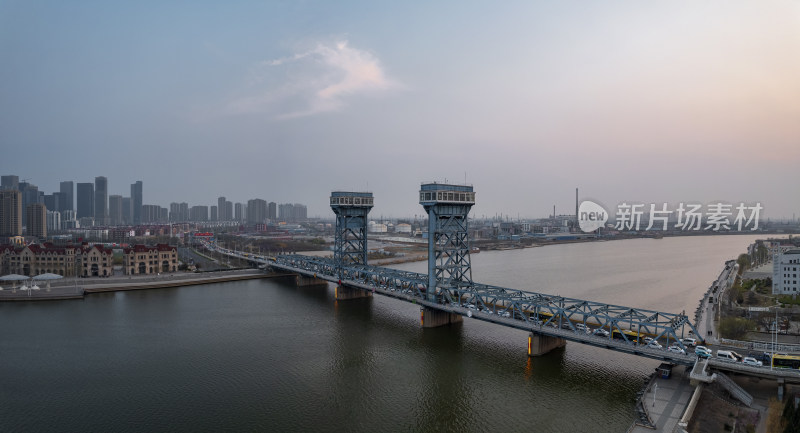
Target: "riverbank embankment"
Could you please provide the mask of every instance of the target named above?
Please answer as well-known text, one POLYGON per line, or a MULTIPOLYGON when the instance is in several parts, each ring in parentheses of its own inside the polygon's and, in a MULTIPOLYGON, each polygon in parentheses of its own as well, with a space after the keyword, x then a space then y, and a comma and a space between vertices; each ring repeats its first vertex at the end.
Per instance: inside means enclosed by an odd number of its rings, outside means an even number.
POLYGON ((0 302, 7 301, 44 301, 82 299, 91 294, 122 291, 147 290, 207 284, 256 279, 285 277, 285 274, 267 273, 260 270, 246 269, 220 272, 209 272, 153 275, 145 276, 124 276, 67 282, 52 284, 50 288, 44 287, 34 288, 4 288, 0 293, 0 302))

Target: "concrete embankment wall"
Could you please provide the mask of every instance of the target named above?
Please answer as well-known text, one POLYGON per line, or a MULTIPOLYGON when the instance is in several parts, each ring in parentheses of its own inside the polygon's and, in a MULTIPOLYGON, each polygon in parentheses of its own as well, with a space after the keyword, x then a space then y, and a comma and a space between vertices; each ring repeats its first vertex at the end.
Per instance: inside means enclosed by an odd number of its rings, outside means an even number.
POLYGON ((86 288, 83 290, 87 294, 109 292, 153 289, 188 286, 206 284, 210 284, 224 282, 257 279, 268 278, 285 277, 281 274, 250 274, 246 275, 235 275, 197 279, 183 280, 170 280, 166 278, 162 281, 143 283, 123 283, 111 284, 107 286, 86 288))

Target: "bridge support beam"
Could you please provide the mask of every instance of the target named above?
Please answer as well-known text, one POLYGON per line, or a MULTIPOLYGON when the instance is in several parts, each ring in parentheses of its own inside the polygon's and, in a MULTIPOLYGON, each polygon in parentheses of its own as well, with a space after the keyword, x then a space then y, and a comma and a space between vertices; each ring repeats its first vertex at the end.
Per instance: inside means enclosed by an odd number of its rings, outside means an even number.
POLYGON ((566 340, 561 338, 531 333, 530 332, 528 340, 528 356, 538 356, 543 355, 555 349, 563 347, 566 345, 566 340))
POLYGON ((443 326, 455 323, 463 322, 463 318, 460 314, 452 313, 445 311, 427 307, 422 307, 420 313, 420 323, 423 328, 430 328, 443 326))
POLYGON ((370 291, 358 288, 342 285, 338 285, 335 289, 335 300, 344 300, 365 298, 372 297, 373 293, 370 291))
POLYGON ((309 277, 301 275, 297 275, 295 280, 298 287, 316 287, 327 286, 328 282, 325 280, 314 277, 309 277))
POLYGON ((778 401, 782 401, 784 393, 785 385, 785 381, 783 378, 779 378, 778 381, 778 401))

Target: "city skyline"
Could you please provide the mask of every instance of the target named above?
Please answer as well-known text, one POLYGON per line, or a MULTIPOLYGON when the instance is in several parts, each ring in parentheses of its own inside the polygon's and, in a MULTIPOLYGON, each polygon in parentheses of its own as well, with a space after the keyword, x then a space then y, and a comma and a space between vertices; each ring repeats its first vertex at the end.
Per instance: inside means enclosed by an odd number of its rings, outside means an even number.
POLYGON ((0 171, 28 178, 43 191, 56 192, 64 178, 88 183, 95 176, 109 176, 107 195, 130 196, 125 189, 135 179, 145 180, 145 203, 167 207, 173 201, 210 204, 221 195, 236 203, 258 196, 278 203, 301 201, 308 205, 309 216, 330 217, 327 197, 334 190, 374 192, 374 215, 401 217, 423 214, 417 195, 422 182, 436 181, 473 184, 478 197, 472 214, 534 217, 573 212, 574 188, 581 188, 581 196, 612 208, 621 202, 664 203, 695 202, 762 203, 762 218, 793 218, 800 213, 800 169, 800 79, 800 3, 794 1, 616 2, 512 2, 500 5, 410 2, 364 8, 360 3, 253 4, 245 1, 222 5, 64 3, 47 1, 0 4, 0 51, 6 61, 0 75, 0 142, 4 143, 0 171))

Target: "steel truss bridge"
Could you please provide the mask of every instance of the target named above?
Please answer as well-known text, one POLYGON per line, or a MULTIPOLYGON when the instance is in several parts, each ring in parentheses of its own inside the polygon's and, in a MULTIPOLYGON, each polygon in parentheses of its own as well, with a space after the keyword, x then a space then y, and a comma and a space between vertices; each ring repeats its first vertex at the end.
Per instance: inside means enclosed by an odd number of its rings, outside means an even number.
MULTIPOLYGON (((438 303, 426 300, 428 275, 383 267, 366 265, 350 266, 343 269, 345 278, 340 280, 336 277, 334 260, 328 258, 299 255, 282 255, 274 257, 259 256, 236 251, 217 251, 223 254, 279 270, 358 288, 389 297, 487 322, 597 347, 683 365, 694 365, 698 360, 691 349, 684 346, 679 339, 691 330, 697 336, 696 330, 685 314, 672 314, 577 299, 474 283, 473 287, 464 287, 443 293, 438 303), (686 355, 632 343, 624 332, 622 340, 586 333, 577 328, 579 323, 595 328, 601 327, 607 330, 631 330, 649 335, 658 340, 667 339, 684 347, 686 355)), ((767 378, 783 378, 788 383, 800 383, 800 371, 789 369, 772 369, 768 367, 754 367, 712 358, 704 361, 716 369, 767 378)))
MULTIPOLYGON (((335 283, 344 289, 376 293, 420 305, 424 319, 426 313, 444 313, 457 316, 448 316, 446 321, 434 320, 433 326, 450 323, 450 317, 462 316, 531 332, 528 347, 535 336, 541 344, 561 344, 566 340, 678 364, 693 365, 699 358, 682 343, 681 338, 700 335, 684 312, 677 314, 610 304, 477 283, 473 281, 469 254, 468 215, 475 202, 475 193, 472 186, 431 182, 422 184, 419 193, 420 203, 428 215, 428 274, 367 265, 367 216, 374 203, 370 192, 333 191, 330 198, 331 208, 337 216, 333 259, 300 255, 261 256, 207 246, 223 254, 302 276, 335 283), (681 350, 675 351, 642 343, 646 336, 668 347, 675 343, 681 350), (603 329, 605 333, 588 331, 603 329)), ((800 379, 800 372, 775 372, 762 368, 759 374, 800 379)), ((719 369, 738 370, 749 367, 712 361, 705 363, 719 369)), ((542 353, 549 349, 536 351, 542 353)))
POLYGON ((683 346, 680 339, 692 335, 697 335, 697 331, 685 314, 675 314, 622 306, 477 283, 467 286, 440 289, 434 301, 428 299, 428 275, 384 267, 365 265, 349 265, 341 268, 341 279, 337 275, 337 264, 333 259, 300 255, 260 256, 233 251, 218 251, 223 254, 284 271, 360 289, 470 318, 589 345, 684 365, 693 365, 697 358, 691 349, 683 346), (685 349, 687 355, 634 343, 630 331, 670 344, 676 343, 685 349), (608 336, 594 335, 581 330, 579 324, 593 328, 603 328, 610 332, 608 336), (614 330, 619 338, 611 338, 614 330))

